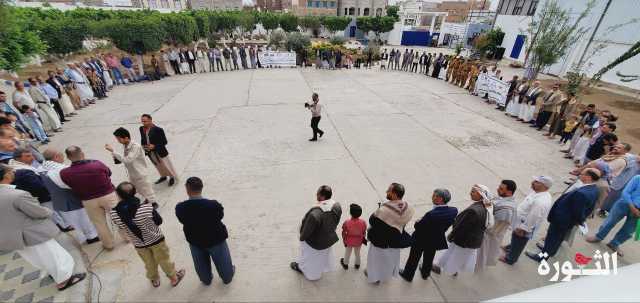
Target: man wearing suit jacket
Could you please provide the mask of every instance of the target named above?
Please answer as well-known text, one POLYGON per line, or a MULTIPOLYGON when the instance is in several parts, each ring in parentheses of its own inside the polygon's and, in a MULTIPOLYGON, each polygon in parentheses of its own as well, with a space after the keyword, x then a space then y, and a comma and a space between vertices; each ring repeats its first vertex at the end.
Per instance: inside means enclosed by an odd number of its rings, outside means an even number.
POLYGON ((536 127, 540 132, 549 121, 556 107, 563 99, 562 94, 559 89, 560 85, 556 83, 553 87, 551 91, 544 97, 541 109, 535 121, 535 124, 530 127, 536 127))
POLYGON ((143 114, 141 118, 142 126, 139 128, 141 136, 141 144, 144 149, 146 154, 157 169, 161 177, 154 183, 157 184, 164 182, 169 178, 168 186, 174 185, 177 174, 170 159, 166 146, 168 143, 163 129, 153 124, 152 117, 148 114, 143 114))
POLYGON ((566 236, 574 226, 583 225, 587 217, 593 210, 599 194, 599 190, 595 183, 601 178, 601 172, 594 168, 586 168, 580 174, 579 179, 582 185, 575 188, 571 188, 557 199, 550 211, 547 219, 550 224, 545 238, 544 245, 537 243, 537 246, 545 256, 541 256, 537 253, 527 252, 526 255, 533 260, 538 261, 552 257, 556 254, 566 236))
POLYGON ((421 256, 423 257, 423 264, 420 269, 422 278, 426 280, 430 274, 433 261, 436 251, 448 248, 445 233, 453 223, 458 213, 457 208, 445 205, 451 200, 451 193, 446 189, 437 189, 433 191, 432 200, 435 208, 428 212, 419 220, 414 225, 415 230, 412 236, 413 242, 408 259, 403 270, 400 270, 400 275, 404 280, 411 282, 413 278, 421 256))

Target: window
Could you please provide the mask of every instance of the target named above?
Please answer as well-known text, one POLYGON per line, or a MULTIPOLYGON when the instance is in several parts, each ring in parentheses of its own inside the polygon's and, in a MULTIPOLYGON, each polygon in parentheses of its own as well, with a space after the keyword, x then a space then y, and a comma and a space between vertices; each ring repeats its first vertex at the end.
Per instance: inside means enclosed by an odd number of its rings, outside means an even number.
POLYGON ((350 7, 349 10, 348 16, 349 14, 349 16, 353 16, 355 13, 355 9, 354 7, 350 7))
POLYGON ((328 6, 328 2, 327 1, 323 1, 322 4, 324 8, 327 8, 328 6))
POLYGON ((182 10, 182 4, 180 0, 175 0, 174 5, 176 10, 182 10))
POLYGON ((522 13, 525 0, 517 0, 516 3, 512 12, 512 15, 519 15, 522 13))
POLYGON ((330 3, 330 7, 333 8, 335 8, 336 4, 334 1, 331 1, 330 3))
POLYGON ((320 7, 320 1, 315 1, 314 6, 315 7, 317 8, 320 7))
POLYGON ((348 15, 348 8, 344 8, 344 12, 345 10, 344 14, 345 16, 348 15))
POLYGON ((361 9, 359 6, 357 9, 357 16, 361 16, 361 9))
POLYGON ((368 8, 364 8, 363 15, 365 16, 369 16, 370 9, 368 8))
POLYGON ((382 8, 377 8, 376 11, 376 16, 382 16, 382 8))
POLYGON ((307 7, 312 7, 313 5, 313 1, 312 0, 308 0, 307 3, 307 7))
POLYGON ((535 14, 537 7, 539 1, 537 0, 533 0, 535 1, 532 1, 530 6, 527 12, 528 17, 529 16, 531 16, 535 15, 535 14))
POLYGON ((148 0, 148 2, 149 8, 153 9, 157 8, 157 4, 156 0, 148 0))

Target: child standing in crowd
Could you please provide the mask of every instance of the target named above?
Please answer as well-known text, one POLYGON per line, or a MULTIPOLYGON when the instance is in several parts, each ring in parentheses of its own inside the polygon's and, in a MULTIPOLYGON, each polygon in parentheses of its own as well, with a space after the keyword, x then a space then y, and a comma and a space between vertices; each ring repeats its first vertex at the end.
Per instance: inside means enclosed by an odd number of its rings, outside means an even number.
POLYGON ((342 232, 343 242, 345 246, 345 257, 340 259, 340 263, 345 270, 347 270, 352 251, 355 251, 355 269, 360 269, 360 249, 362 244, 366 244, 365 236, 367 227, 366 222, 360 218, 363 209, 357 204, 350 204, 350 213, 352 218, 344 222, 342 226, 342 232))
POLYGON ((565 128, 564 126, 562 137, 560 141, 561 144, 565 144, 568 140, 572 138, 573 134, 574 131, 578 123, 576 114, 575 116, 574 114, 569 120, 565 122, 565 128))

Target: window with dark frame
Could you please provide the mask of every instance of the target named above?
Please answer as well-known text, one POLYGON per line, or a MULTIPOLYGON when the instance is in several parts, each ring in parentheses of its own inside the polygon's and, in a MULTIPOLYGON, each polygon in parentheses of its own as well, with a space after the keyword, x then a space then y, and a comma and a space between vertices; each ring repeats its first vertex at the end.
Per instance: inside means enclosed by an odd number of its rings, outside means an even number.
POLYGON ((539 2, 538 0, 533 0, 527 12, 527 16, 531 16, 535 15, 536 10, 539 2))
POLYGON ((512 15, 519 15, 522 13, 524 5, 525 0, 517 0, 517 1, 515 5, 513 10, 512 15))

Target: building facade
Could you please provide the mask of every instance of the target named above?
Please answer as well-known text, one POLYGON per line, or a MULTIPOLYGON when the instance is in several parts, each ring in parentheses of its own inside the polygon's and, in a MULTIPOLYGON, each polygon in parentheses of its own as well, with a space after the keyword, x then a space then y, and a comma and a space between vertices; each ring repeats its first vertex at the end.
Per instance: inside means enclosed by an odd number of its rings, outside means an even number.
POLYGON ((338 16, 349 16, 353 17, 370 16, 382 16, 386 15, 387 0, 341 0, 338 4, 338 10, 337 12, 338 16))
POLYGON ((442 12, 447 12, 448 14, 446 22, 450 22, 457 23, 465 22, 470 10, 485 10, 489 9, 490 5, 490 0, 469 0, 467 1, 443 1, 437 5, 435 11, 442 12))
POLYGON ((292 0, 292 9, 295 15, 302 16, 336 16, 338 7, 338 0, 292 0))
POLYGON ((182 10, 187 9, 187 0, 132 0, 133 7, 137 7, 146 9, 150 9, 154 10, 159 9, 168 9, 174 11, 178 11, 182 10))
MULTIPOLYGON (((566 52, 565 56, 543 72, 564 77, 570 71, 573 66, 582 60, 586 63, 583 71, 590 77, 625 52, 640 39, 640 34, 637 24, 633 23, 640 9, 640 1, 618 1, 596 0, 595 6, 581 24, 589 29, 582 38, 566 52), (595 49, 601 49, 594 54, 595 49)), ((495 26, 500 28, 505 34, 502 45, 506 49, 504 57, 524 64, 527 42, 530 38, 527 30, 535 14, 539 12, 546 1, 501 0, 498 6, 499 14, 496 18, 495 26)), ((635 89, 640 89, 640 81, 622 82, 616 72, 624 75, 637 74, 640 69, 640 56, 636 56, 619 65, 602 76, 602 81, 635 89)), ((562 8, 575 12, 571 15, 574 19, 585 9, 587 1, 581 0, 564 0, 558 2, 562 8)))
POLYGON ((292 5, 291 0, 256 0, 255 5, 256 9, 258 9, 262 11, 273 11, 280 12, 290 10, 292 5))
MULTIPOLYGON (((243 6, 242 0, 188 0, 189 8, 196 10, 197 9, 222 10, 241 10, 243 6)), ((147 0, 141 0, 144 1, 149 1, 147 0)))

